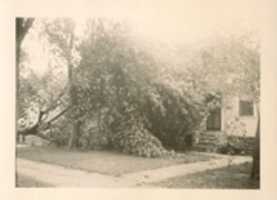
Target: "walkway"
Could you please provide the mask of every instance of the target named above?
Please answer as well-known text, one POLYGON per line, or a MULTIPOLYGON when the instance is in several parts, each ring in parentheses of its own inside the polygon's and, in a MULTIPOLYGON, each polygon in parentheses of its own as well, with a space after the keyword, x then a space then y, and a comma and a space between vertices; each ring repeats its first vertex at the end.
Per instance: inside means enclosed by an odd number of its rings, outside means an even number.
POLYGON ((146 183, 158 182, 166 179, 175 177, 213 169, 225 167, 229 165, 240 164, 251 161, 253 159, 250 157, 234 156, 223 156, 219 159, 216 159, 208 161, 186 164, 182 164, 156 169, 127 174, 117 177, 110 176, 97 173, 89 173, 84 171, 66 168, 59 166, 17 158, 17 173, 34 178, 38 181, 42 181, 48 183, 57 187, 130 187, 141 186, 146 183))
POLYGON ((170 178, 191 174, 204 171, 209 170, 225 167, 231 165, 241 164, 247 162, 249 162, 253 159, 250 157, 246 157, 238 156, 236 157, 227 157, 219 159, 215 159, 210 161, 205 161, 187 164, 178 165, 152 170, 150 170, 128 174, 122 176, 125 180, 129 180, 131 182, 135 182, 137 186, 138 185, 142 185, 145 183, 150 183, 157 182, 170 178))

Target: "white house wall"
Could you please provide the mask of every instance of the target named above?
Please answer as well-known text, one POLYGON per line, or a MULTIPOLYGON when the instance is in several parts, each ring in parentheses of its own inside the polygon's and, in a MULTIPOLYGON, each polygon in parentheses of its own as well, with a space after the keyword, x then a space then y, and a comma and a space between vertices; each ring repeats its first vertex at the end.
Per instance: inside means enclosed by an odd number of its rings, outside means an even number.
POLYGON ((240 116, 239 113, 239 100, 238 96, 233 98, 226 98, 223 100, 222 117, 222 131, 223 131, 227 134, 231 135, 242 136, 243 134, 243 133, 239 131, 228 131, 228 126, 229 128, 228 123, 229 123, 237 119, 238 119, 239 123, 242 122, 244 125, 246 132, 244 133, 246 137, 254 137, 255 135, 256 128, 257 124, 257 115, 255 107, 254 108, 254 116, 240 116))

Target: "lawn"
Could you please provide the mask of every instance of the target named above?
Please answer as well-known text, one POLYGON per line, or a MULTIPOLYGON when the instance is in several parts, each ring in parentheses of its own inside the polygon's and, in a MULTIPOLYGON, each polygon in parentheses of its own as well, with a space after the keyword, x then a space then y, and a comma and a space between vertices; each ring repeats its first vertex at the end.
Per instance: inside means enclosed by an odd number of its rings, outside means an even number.
POLYGON ((213 170, 209 170, 207 171, 174 178, 169 179, 156 183, 149 184, 148 186, 160 187, 171 188, 188 188, 217 189, 259 189, 259 182, 248 179, 250 174, 252 163, 246 163, 244 164, 236 165, 213 170))
POLYGON ((46 183, 39 181, 35 180, 35 179, 24 175, 24 176, 20 174, 18 174, 16 180, 16 187, 27 187, 25 188, 34 187, 53 187, 53 186, 47 183, 46 183))
POLYGON ((195 152, 188 152, 174 158, 145 158, 109 151, 89 151, 85 152, 75 151, 70 151, 63 149, 59 148, 47 147, 26 147, 24 148, 17 149, 17 157, 35 161, 49 163, 58 165, 63 166, 68 168, 79 169, 89 172, 97 172, 103 174, 111 175, 115 176, 119 176, 123 174, 158 168, 179 164, 189 163, 202 161, 206 161, 214 157, 199 153, 195 152))

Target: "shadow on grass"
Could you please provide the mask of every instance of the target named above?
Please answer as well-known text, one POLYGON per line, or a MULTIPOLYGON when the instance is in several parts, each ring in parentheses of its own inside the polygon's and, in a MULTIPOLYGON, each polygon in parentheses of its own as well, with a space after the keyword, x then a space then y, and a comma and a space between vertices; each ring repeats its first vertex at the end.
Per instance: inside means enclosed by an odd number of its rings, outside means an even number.
POLYGON ((149 184, 149 186, 154 187, 177 188, 182 188, 195 189, 199 188, 206 189, 259 189, 260 185, 258 180, 251 180, 250 175, 252 164, 250 163, 243 163, 245 164, 235 165, 231 166, 212 170, 208 170, 203 172, 196 173, 180 177, 173 178, 165 180, 160 182, 149 184))

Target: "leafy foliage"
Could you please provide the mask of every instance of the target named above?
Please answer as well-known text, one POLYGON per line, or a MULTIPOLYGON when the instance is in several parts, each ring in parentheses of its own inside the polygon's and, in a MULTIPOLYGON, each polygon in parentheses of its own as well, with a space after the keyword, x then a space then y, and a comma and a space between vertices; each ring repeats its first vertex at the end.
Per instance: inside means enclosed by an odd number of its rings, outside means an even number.
POLYGON ((144 124, 137 120, 122 115, 120 118, 118 117, 111 123, 110 127, 112 128, 110 134, 110 142, 113 147, 118 150, 123 152, 132 154, 145 157, 158 157, 163 155, 167 153, 159 139, 152 135, 148 130, 144 128, 144 124))
MULTIPOLYGON (((52 54, 51 60, 52 64, 43 79, 45 84, 40 85, 44 92, 40 93, 40 99, 45 99, 45 104, 49 105, 55 100, 50 96, 57 96, 59 91, 65 86, 69 87, 69 91, 58 105, 58 111, 65 105, 70 105, 70 111, 62 120, 58 120, 56 124, 52 125, 54 137, 58 140, 64 141, 71 137, 68 133, 78 131, 69 125, 77 122, 80 132, 75 135, 80 148, 105 148, 109 146, 121 151, 141 156, 152 157, 160 156, 167 152, 165 148, 184 149, 192 144, 195 136, 204 131, 205 120, 212 109, 221 106, 220 96, 226 93, 236 94, 251 91, 255 86, 255 96, 259 97, 259 73, 258 66, 259 60, 257 48, 252 48, 245 37, 237 38, 224 38, 194 51, 191 57, 185 57, 183 61, 181 54, 176 53, 177 62, 170 62, 166 59, 159 59, 156 52, 152 52, 136 41, 144 42, 137 39, 126 24, 103 19, 88 20, 82 38, 75 35, 75 25, 73 21, 68 19, 59 19, 45 24, 45 29, 52 54), (95 122, 95 127, 91 128, 86 126, 87 121, 95 122), (66 66, 62 73, 54 70, 61 66, 66 66)), ((165 52, 170 50, 164 48, 165 52)), ((32 91, 30 88, 25 91, 32 91)))
POLYGON ((202 99, 197 98, 187 91, 179 84, 172 80, 172 83, 167 82, 156 85, 158 98, 159 100, 158 104, 150 97, 148 97, 148 102, 144 108, 149 124, 149 128, 163 143, 165 145, 171 148, 180 149, 184 149, 191 145, 191 141, 189 141, 191 137, 196 131, 200 129, 201 123, 205 116, 205 112, 202 99))
MULTIPOLYGON (((189 82, 180 79, 175 81, 173 74, 168 74, 168 77, 158 77, 154 75, 160 74, 163 75, 159 67, 162 63, 157 62, 154 57, 138 45, 127 31, 124 25, 100 20, 96 20, 88 22, 87 38, 80 44, 79 49, 81 59, 77 75, 78 95, 81 100, 80 109, 89 110, 88 116, 93 109, 96 113, 98 120, 112 119, 118 121, 117 126, 122 121, 121 116, 127 116, 131 119, 134 119, 133 126, 137 126, 137 121, 141 122, 141 126, 133 129, 140 130, 141 134, 136 133, 137 137, 146 137, 146 133, 153 134, 160 139, 163 144, 172 148, 182 147, 186 146, 186 136, 190 136, 197 130, 204 116, 203 102, 204 98, 200 95, 196 94, 192 83, 193 79, 189 82)), ((114 130, 109 122, 104 127, 114 130)), ((129 135, 126 131, 120 130, 121 134, 129 135)), ((130 127, 122 126, 124 127, 129 131, 130 127)))

